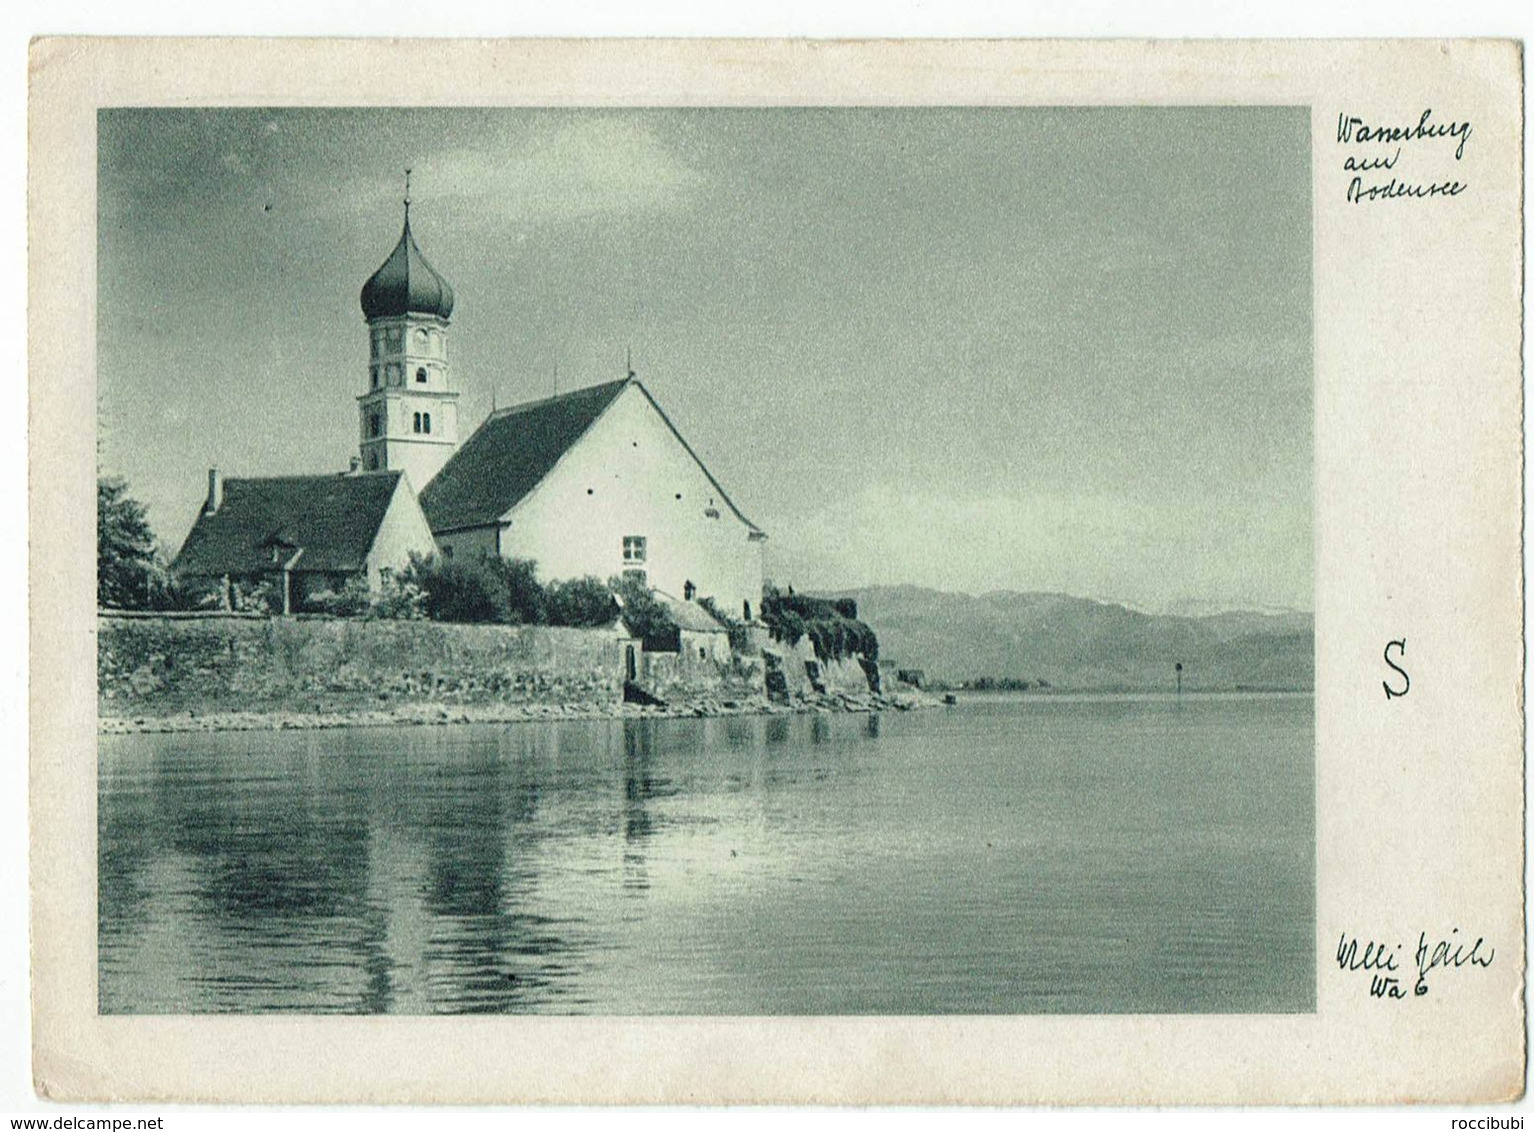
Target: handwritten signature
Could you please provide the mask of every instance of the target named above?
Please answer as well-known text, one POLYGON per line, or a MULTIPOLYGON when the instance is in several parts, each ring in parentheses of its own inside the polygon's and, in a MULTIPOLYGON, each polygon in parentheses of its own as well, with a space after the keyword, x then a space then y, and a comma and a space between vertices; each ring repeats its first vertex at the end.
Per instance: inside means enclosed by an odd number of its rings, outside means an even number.
POLYGON ((1496 950, 1478 935, 1473 942, 1460 935, 1460 929, 1454 927, 1448 937, 1430 940, 1425 932, 1419 933, 1410 967, 1403 967, 1404 943, 1389 944, 1341 934, 1336 953, 1337 966, 1343 971, 1369 974, 1371 996, 1386 999, 1402 999, 1425 996, 1429 993, 1428 974, 1434 971, 1451 971, 1463 968, 1479 969, 1492 966, 1496 950), (1405 980, 1412 980, 1409 991, 1405 980))

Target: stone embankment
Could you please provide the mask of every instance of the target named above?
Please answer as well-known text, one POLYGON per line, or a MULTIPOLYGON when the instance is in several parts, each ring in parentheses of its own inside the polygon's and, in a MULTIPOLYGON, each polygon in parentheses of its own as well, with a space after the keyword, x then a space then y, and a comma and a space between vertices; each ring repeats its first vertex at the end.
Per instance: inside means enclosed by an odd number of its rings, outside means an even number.
POLYGON ((758 696, 722 700, 707 698, 657 707, 618 703, 483 703, 454 705, 421 703, 369 710, 301 712, 286 710, 254 711, 201 711, 190 709, 167 715, 101 716, 98 729, 103 734, 255 730, 310 730, 354 727, 441 726, 451 724, 541 722, 588 719, 704 718, 751 715, 820 714, 843 712, 909 711, 938 705, 937 699, 916 692, 893 695, 851 695, 794 696, 786 705, 758 696))
POLYGON ((937 702, 914 691, 880 695, 840 686, 819 694, 801 686, 783 703, 766 699, 759 661, 737 659, 726 665, 673 654, 639 658, 640 674, 666 703, 648 708, 622 702, 625 653, 632 643, 611 631, 329 619, 101 617, 98 627, 98 727, 102 733, 335 728, 354 726, 411 726, 596 718, 669 718, 807 712, 905 710, 937 702))

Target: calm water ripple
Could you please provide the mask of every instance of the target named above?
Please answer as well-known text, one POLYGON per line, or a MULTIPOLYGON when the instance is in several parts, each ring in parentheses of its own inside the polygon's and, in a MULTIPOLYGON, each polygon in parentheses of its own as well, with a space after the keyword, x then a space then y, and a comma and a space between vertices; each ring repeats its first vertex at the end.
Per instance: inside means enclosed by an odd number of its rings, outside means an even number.
POLYGON ((102 1012, 866 1014, 1084 1012, 1294 1012, 1314 1009, 1313 700, 1308 696, 979 697, 956 708, 907 714, 566 722, 504 726, 104 736, 100 740, 99 1001, 102 1012))

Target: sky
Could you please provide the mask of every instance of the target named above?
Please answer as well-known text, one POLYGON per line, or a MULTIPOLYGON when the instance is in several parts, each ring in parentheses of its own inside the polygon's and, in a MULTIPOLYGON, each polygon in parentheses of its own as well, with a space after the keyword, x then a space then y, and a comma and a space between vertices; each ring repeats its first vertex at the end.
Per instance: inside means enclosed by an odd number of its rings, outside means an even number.
POLYGON ((212 465, 230 476, 342 471, 355 451, 369 350, 357 294, 399 238, 404 168, 412 167, 412 228, 425 255, 456 290, 449 349, 463 434, 497 406, 622 377, 626 358, 744 513, 768 532, 768 576, 803 590, 906 583, 953 591, 1057 591, 1158 610, 1312 605, 1312 340, 1309 110, 1298 107, 1139 108, 559 110, 533 109, 122 109, 99 114, 98 401, 101 472, 124 476, 171 553, 192 524, 212 465))

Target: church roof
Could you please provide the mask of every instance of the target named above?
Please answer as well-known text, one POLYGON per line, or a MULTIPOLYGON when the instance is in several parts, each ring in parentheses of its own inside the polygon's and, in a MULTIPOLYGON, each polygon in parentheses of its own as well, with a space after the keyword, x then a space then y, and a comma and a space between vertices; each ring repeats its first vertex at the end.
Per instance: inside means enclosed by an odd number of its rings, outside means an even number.
POLYGON ((536 487, 562 457, 614 401, 627 383, 625 379, 519 405, 491 414, 459 448, 421 493, 420 502, 433 532, 494 523, 536 487))
POLYGON ((407 209, 405 223, 398 243, 385 262, 365 283, 361 293, 361 307, 367 320, 413 313, 433 315, 446 319, 452 315, 454 296, 450 285, 428 262, 416 244, 411 231, 407 209))
POLYGON ((285 563, 301 550, 294 571, 349 573, 363 569, 402 474, 399 470, 362 473, 224 480, 221 504, 214 514, 200 513, 171 568, 178 574, 197 576, 242 575, 272 570, 275 556, 285 563))
POLYGON ((753 531, 760 530, 738 510, 642 384, 633 376, 520 405, 491 414, 465 442, 421 492, 420 503, 433 532, 493 524, 531 493, 629 385, 639 389, 717 491, 722 502, 753 531))

